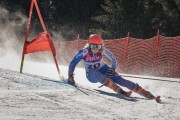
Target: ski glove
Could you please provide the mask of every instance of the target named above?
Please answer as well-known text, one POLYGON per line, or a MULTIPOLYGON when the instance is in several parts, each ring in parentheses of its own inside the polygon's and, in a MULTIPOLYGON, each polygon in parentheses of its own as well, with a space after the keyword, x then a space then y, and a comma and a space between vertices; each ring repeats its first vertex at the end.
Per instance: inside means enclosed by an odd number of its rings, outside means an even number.
POLYGON ((107 77, 113 77, 115 74, 115 69, 113 68, 109 68, 109 69, 106 74, 107 77))
POLYGON ((73 75, 69 75, 68 79, 67 79, 69 84, 74 85, 75 85, 74 76, 73 75))

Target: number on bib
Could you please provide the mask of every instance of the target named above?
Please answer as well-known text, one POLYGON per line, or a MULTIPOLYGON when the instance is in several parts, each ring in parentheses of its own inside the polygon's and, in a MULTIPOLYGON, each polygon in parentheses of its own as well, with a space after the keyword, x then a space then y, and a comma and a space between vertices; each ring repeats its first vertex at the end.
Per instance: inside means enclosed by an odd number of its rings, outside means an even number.
POLYGON ((98 64, 91 65, 90 64, 88 68, 91 69, 98 69, 100 65, 100 63, 96 63, 98 64))

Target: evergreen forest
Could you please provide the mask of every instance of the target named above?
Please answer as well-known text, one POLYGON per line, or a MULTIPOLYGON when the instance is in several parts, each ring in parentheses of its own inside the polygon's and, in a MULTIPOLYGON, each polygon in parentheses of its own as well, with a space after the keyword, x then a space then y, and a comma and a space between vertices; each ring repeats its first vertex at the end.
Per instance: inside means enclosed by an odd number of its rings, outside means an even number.
MULTIPOLYGON (((158 29, 160 30, 160 34, 166 36, 180 36, 180 0, 37 0, 38 4, 46 26, 48 30, 53 33, 53 31, 60 34, 66 40, 75 40, 79 34, 80 39, 87 39, 89 35, 93 33, 97 33, 101 34, 104 39, 115 39, 119 38, 126 37, 129 31, 131 37, 146 39, 153 37, 156 35, 158 29)), ((18 11, 22 12, 28 18, 31 0, 0 0, 0 6, 6 9, 11 13, 18 11)), ((37 13, 34 8, 32 22, 34 24, 31 29, 34 29, 38 31, 42 30, 37 13)), ((25 32, 25 26, 21 29, 25 32)))

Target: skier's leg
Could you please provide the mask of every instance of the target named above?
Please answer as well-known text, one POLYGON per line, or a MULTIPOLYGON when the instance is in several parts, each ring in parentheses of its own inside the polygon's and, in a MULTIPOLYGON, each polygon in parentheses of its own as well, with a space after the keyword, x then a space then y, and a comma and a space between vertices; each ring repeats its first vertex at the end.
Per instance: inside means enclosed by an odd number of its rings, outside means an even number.
POLYGON ((107 79, 105 84, 103 84, 116 92, 124 95, 125 96, 129 97, 131 95, 132 91, 127 92, 123 90, 123 89, 110 79, 107 79))
POLYGON ((92 69, 88 71, 86 75, 87 79, 91 82, 96 83, 94 82, 99 82, 107 87, 108 87, 114 91, 118 93, 120 93, 126 96, 130 96, 131 92, 127 92, 123 90, 123 89, 110 79, 106 77, 106 76, 102 74, 98 71, 93 69, 92 69))
POLYGON ((134 92, 140 95, 149 99, 155 99, 155 98, 154 94, 153 96, 151 92, 147 91, 137 84, 135 85, 138 85, 134 88, 133 92, 134 92))
MULTIPOLYGON (((119 85, 127 88, 131 90, 133 90, 136 86, 136 84, 130 81, 123 78, 117 73, 115 73, 115 76, 109 78, 112 80, 113 80, 113 82, 117 83, 119 85)), ((105 64, 104 66, 97 70, 100 72, 100 73, 106 76, 107 71, 111 68, 109 66, 105 64)))
POLYGON ((116 73, 114 77, 111 77, 111 78, 113 81, 121 86, 128 88, 130 90, 136 89, 134 88, 138 85, 133 82, 129 80, 127 80, 123 78, 117 73, 116 73))
POLYGON ((118 84, 129 89, 138 94, 149 99, 154 99, 155 97, 151 92, 147 91, 137 84, 128 80, 127 80, 123 78, 119 75, 116 73, 117 74, 113 77, 112 78, 113 81, 118 84))

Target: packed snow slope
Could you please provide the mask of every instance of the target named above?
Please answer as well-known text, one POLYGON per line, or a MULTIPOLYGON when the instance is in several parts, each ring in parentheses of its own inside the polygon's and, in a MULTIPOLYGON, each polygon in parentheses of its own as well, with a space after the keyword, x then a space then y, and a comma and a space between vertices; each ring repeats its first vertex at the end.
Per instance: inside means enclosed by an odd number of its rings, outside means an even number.
MULTIPOLYGON (((133 119, 140 120, 180 120, 180 104, 179 79, 172 79, 169 81, 164 81, 145 79, 126 77, 126 78, 139 84, 146 89, 151 91, 155 95, 162 95, 162 103, 157 103, 153 100, 148 100, 134 93, 133 92, 132 97, 128 98, 114 92, 105 87, 98 88, 99 84, 95 84, 89 83, 85 76, 85 71, 81 68, 77 68, 75 74, 75 78, 77 86, 75 87, 68 85, 65 80, 61 80, 56 76, 57 72, 56 73, 55 65, 26 62, 24 69, 24 73, 18 73, 19 66, 13 68, 13 65, 8 67, 7 61, 0 60, 0 62, 4 62, 4 64, 0 64, 0 120, 135 120, 133 119)), ((67 75, 67 66, 60 66, 61 72, 66 79, 67 75)), ((164 79, 169 80, 166 78, 157 78, 160 79, 164 79)))

